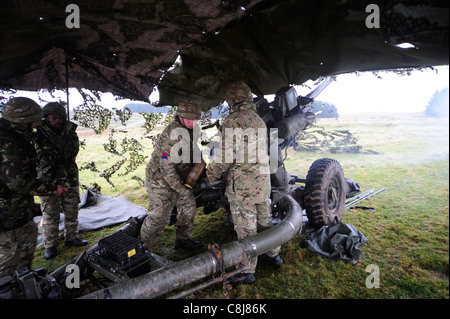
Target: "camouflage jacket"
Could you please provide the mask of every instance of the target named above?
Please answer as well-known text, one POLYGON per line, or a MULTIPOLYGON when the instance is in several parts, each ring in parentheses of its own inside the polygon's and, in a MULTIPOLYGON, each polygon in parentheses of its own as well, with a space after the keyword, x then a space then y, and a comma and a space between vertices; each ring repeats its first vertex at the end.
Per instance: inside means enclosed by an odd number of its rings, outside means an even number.
POLYGON ((39 127, 37 127, 37 133, 33 139, 37 153, 38 163, 38 178, 44 181, 71 187, 77 187, 79 183, 79 176, 78 167, 76 161, 76 157, 79 151, 79 139, 76 133, 77 124, 67 121, 60 133, 55 132, 50 126, 48 122, 44 119, 39 127))
POLYGON ((163 131, 159 136, 155 144, 155 147, 146 169, 146 181, 149 182, 155 181, 159 184, 172 189, 178 193, 183 193, 187 189, 184 184, 186 178, 193 166, 193 155, 192 130, 185 129, 176 117, 163 131), (189 154, 183 154, 182 151, 189 152, 189 154), (180 132, 184 134, 177 134, 180 132))
POLYGON ((21 227, 33 219, 34 200, 34 196, 43 195, 48 195, 56 193, 56 185, 47 184, 37 179, 36 166, 36 153, 30 138, 31 133, 0 117, 0 160, 1 164, 0 175, 0 231, 5 231, 21 227))
POLYGON ((222 146, 221 151, 214 156, 206 171, 208 179, 211 182, 220 178, 223 176, 227 184, 226 192, 229 199, 245 200, 248 199, 255 203, 260 203, 269 198, 270 194, 270 181, 268 157, 263 159, 261 155, 263 154, 267 156, 267 141, 264 143, 258 143, 258 132, 267 135, 267 128, 264 122, 256 112, 256 106, 252 103, 244 103, 231 108, 230 113, 224 121, 221 127, 221 140, 222 146))

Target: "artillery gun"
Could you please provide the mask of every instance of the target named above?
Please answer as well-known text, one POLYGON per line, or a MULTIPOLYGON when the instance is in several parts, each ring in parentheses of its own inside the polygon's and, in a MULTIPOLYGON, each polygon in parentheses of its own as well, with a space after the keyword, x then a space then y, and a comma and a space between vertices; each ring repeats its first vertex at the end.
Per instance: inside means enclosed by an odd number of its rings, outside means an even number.
MULTIPOLYGON (((245 262, 283 244, 302 232, 304 225, 312 229, 339 222, 345 209, 346 185, 342 168, 338 162, 332 159, 319 159, 312 164, 305 179, 286 172, 282 152, 290 146, 295 145, 297 134, 314 123, 316 114, 307 111, 307 107, 313 100, 329 83, 328 79, 306 96, 298 96, 294 87, 281 88, 276 94, 274 101, 270 104, 264 97, 255 101, 258 113, 267 125, 268 134, 275 131, 278 135, 276 139, 270 139, 271 143, 269 151, 276 159, 276 169, 271 175, 272 190, 271 199, 273 227, 250 237, 230 243, 220 247, 216 244, 210 244, 206 252, 178 262, 173 262, 146 250, 139 239, 140 228, 142 224, 142 219, 132 217, 125 226, 113 234, 102 239, 94 246, 48 275, 38 271, 21 270, 17 273, 20 286, 19 298, 35 298, 39 299, 64 298, 100 299, 109 298, 127 299, 132 298, 156 298, 210 276, 215 278, 171 297, 177 298, 219 282, 225 282, 234 274, 245 271, 245 267, 229 269, 245 262), (82 295, 77 289, 77 283, 87 280, 98 286, 98 290, 82 295), (98 278, 107 279, 110 284, 105 286, 98 278)), ((199 169, 197 173, 199 178, 193 189, 198 207, 203 207, 206 214, 221 208, 228 208, 228 203, 225 194, 225 183, 222 179, 212 183, 207 183, 204 170, 199 169)), ((224 221, 231 224, 230 214, 224 213, 224 221)))
MULTIPOLYGON (((275 225, 284 218, 283 212, 279 210, 277 204, 281 194, 288 194, 295 199, 304 210, 306 214, 304 224, 313 229, 326 225, 330 226, 340 221, 344 212, 347 184, 341 165, 334 159, 323 158, 315 161, 311 166, 305 178, 301 178, 297 175, 290 174, 285 168, 283 154, 290 146, 296 147, 298 134, 315 123, 316 114, 308 111, 308 107, 313 101, 330 83, 331 79, 327 78, 311 92, 305 96, 298 96, 294 87, 285 87, 276 92, 274 101, 270 103, 263 97, 255 99, 257 111, 266 124, 268 131, 268 135, 275 133, 275 137, 267 139, 272 142, 269 148, 269 158, 276 159, 276 170, 271 173, 271 185, 272 219, 275 225)), ((225 193, 225 183, 222 179, 209 184, 204 173, 196 184, 195 189, 197 207, 204 206, 204 213, 215 211, 221 207, 228 208, 225 193)), ((228 211, 224 215, 224 222, 228 225, 232 224, 231 216, 228 211)))

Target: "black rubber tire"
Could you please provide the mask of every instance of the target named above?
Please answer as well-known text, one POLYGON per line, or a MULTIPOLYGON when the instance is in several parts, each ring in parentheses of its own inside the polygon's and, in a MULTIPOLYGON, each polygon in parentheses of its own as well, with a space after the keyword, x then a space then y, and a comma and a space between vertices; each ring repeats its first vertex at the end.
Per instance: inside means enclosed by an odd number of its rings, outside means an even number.
POLYGON ((339 162, 333 159, 323 158, 314 162, 309 169, 306 180, 304 200, 306 212, 310 226, 318 228, 325 225, 330 226, 335 224, 340 221, 345 209, 345 179, 342 167, 339 162))

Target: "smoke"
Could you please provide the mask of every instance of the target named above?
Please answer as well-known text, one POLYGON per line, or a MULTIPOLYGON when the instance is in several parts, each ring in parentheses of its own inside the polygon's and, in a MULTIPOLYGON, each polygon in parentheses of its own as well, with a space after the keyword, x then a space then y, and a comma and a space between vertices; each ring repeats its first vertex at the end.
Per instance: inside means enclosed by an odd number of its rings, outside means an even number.
POLYGON ((445 89, 438 91, 435 92, 435 93, 429 102, 426 108, 425 113, 426 116, 434 117, 438 117, 440 118, 449 116, 449 90, 450 89, 446 88, 445 89))

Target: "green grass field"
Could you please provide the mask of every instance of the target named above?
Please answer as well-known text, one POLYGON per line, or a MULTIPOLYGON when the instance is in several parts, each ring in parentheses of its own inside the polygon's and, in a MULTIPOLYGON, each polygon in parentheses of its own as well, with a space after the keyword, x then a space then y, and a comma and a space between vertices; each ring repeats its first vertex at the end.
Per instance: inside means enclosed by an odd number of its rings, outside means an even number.
MULTIPOLYGON (((231 298, 338 299, 449 299, 449 119, 434 119, 422 117, 418 114, 371 114, 344 115, 338 119, 321 119, 317 124, 329 130, 348 130, 358 138, 358 145, 362 146, 361 153, 296 152, 290 148, 285 165, 290 173, 305 177, 309 167, 318 158, 334 158, 340 162, 347 177, 359 183, 362 190, 386 188, 386 191, 360 204, 375 208, 375 211, 346 211, 342 221, 356 227, 368 238, 368 242, 360 247, 362 251, 361 259, 356 266, 342 261, 333 261, 315 255, 305 248, 305 237, 297 236, 282 246, 281 255, 286 263, 277 273, 264 264, 259 265, 256 274, 257 282, 251 285, 236 287, 229 293, 231 298), (379 287, 368 288, 365 281, 371 273, 365 269, 376 266, 379 270, 379 287)), ((147 199, 146 189, 130 178, 133 174, 144 178, 145 162, 133 173, 121 177, 113 176, 114 188, 95 173, 84 170, 79 173, 82 184, 97 183, 102 187, 102 194, 112 196, 125 196, 134 203, 146 207, 147 199)), ((212 241, 222 245, 237 239, 234 232, 223 225, 220 210, 209 215, 204 215, 199 207, 194 226, 194 236, 205 243, 212 241)), ((98 136, 87 133, 86 129, 80 129, 80 139, 86 141, 87 147, 80 152, 78 159, 79 164, 96 160, 98 167, 106 167, 117 161, 118 157, 105 152, 101 144, 108 140, 108 132, 98 136)), ((174 251, 173 246, 175 227, 170 225, 166 230, 155 252, 171 260, 178 261, 203 251, 185 252, 174 251)), ((57 268, 85 249, 67 249, 61 245, 60 254, 55 260, 48 261, 43 258, 43 248, 37 248, 34 267, 46 267, 50 270, 57 268)), ((222 298, 222 285, 216 285, 191 295, 187 298, 222 298)), ((80 235, 92 244, 122 226, 122 225, 80 235)), ((151 155, 151 144, 149 139, 141 137, 143 132, 137 124, 129 128, 127 137, 136 136, 151 155)))

